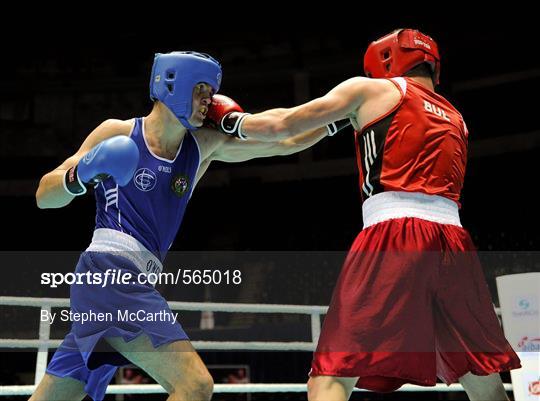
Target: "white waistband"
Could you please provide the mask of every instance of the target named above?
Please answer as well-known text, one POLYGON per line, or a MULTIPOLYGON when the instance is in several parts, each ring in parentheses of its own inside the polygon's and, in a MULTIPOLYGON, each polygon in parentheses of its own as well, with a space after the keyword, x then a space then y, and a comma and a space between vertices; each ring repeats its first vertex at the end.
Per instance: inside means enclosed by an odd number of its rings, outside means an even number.
POLYGON ((397 192, 390 191, 377 194, 369 198, 362 205, 364 228, 391 219, 410 217, 418 218, 438 223, 454 225, 461 227, 457 204, 452 200, 436 195, 429 195, 421 193, 397 192))
POLYGON ((111 229, 103 228, 99 228, 94 231, 92 241, 86 251, 93 252, 105 252, 124 257, 128 259, 135 264, 140 271, 145 274, 154 273, 158 274, 162 272, 163 268, 161 261, 151 252, 135 238, 125 233, 111 229))

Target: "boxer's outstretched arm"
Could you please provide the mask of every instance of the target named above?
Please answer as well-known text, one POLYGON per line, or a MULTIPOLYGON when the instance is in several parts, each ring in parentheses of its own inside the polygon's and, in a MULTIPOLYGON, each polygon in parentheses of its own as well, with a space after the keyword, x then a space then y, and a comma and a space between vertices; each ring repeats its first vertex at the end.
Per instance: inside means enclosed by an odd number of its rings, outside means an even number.
POLYGON ((279 141, 271 142, 267 142, 252 140, 242 140, 235 138, 228 138, 222 145, 217 148, 211 156, 212 160, 227 162, 241 162, 256 158, 288 155, 302 151, 312 146, 328 135, 328 131, 326 127, 322 127, 296 136, 279 141))
POLYGON ((226 117, 222 126, 235 129, 229 135, 239 136, 261 141, 272 141, 281 140, 324 126, 333 122, 353 116, 369 94, 378 88, 377 80, 360 77, 356 77, 341 83, 324 96, 299 106, 287 109, 283 108, 273 109, 260 113, 250 115, 243 113, 232 113, 226 117))
POLYGON ((250 139, 246 140, 241 140, 237 138, 228 138, 219 146, 214 151, 211 156, 212 160, 228 162, 240 162, 256 158, 288 155, 300 152, 314 145, 324 138, 335 134, 339 131, 350 126, 349 120, 343 120, 334 124, 308 131, 280 141, 268 142, 254 140, 250 139))
POLYGON ((240 162, 255 158, 287 155, 301 151, 315 144, 326 136, 332 136, 342 129, 348 127, 351 122, 347 119, 343 120, 300 133, 292 137, 281 140, 265 141, 260 141, 229 134, 235 128, 247 114, 234 100, 226 96, 218 94, 214 96, 205 121, 206 128, 202 130, 197 134, 203 148, 203 159, 210 161, 215 160, 229 162, 240 162), (216 137, 209 128, 218 129, 219 131, 228 135, 227 139, 216 137))
POLYGON ((260 141, 278 141, 330 124, 335 121, 347 119, 359 120, 359 116, 365 113, 369 115, 382 115, 375 112, 381 108, 380 102, 396 94, 396 87, 386 79, 375 79, 360 77, 355 77, 341 83, 325 95, 302 105, 291 108, 278 108, 255 114, 246 113, 234 110, 222 116, 218 127, 220 131, 230 136, 242 139, 252 139, 260 141))
POLYGON ((75 196, 67 192, 64 187, 64 178, 66 171, 75 166, 84 155, 100 142, 113 136, 120 135, 130 135, 132 123, 128 121, 115 120, 111 119, 105 121, 90 133, 76 153, 64 161, 60 166, 43 176, 40 181, 36 194, 36 203, 39 208, 59 208, 68 204, 73 200, 75 196))
POLYGON ((360 77, 354 77, 338 85, 324 96, 299 106, 287 109, 283 108, 269 110, 264 112, 251 115, 246 113, 233 112, 225 116, 222 121, 220 130, 228 135, 243 138, 249 138, 261 141, 272 141, 281 140, 346 118, 357 118, 359 111, 362 107, 369 112, 372 109, 378 107, 376 103, 387 94, 395 91, 395 87, 385 79, 372 79, 360 77))

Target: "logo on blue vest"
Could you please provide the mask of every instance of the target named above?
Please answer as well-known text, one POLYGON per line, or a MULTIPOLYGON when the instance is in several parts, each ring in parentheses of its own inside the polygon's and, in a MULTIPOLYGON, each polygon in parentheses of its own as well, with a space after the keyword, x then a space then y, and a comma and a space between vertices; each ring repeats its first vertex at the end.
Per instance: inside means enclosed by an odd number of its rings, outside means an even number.
POLYGON ((135 172, 133 179, 134 185, 140 190, 144 192, 151 191, 155 186, 157 182, 157 178, 155 173, 151 170, 147 168, 141 168, 135 172))
POLYGON ((179 197, 182 197, 186 192, 189 188, 189 180, 187 176, 185 175, 176 175, 171 181, 171 188, 174 193, 179 197))

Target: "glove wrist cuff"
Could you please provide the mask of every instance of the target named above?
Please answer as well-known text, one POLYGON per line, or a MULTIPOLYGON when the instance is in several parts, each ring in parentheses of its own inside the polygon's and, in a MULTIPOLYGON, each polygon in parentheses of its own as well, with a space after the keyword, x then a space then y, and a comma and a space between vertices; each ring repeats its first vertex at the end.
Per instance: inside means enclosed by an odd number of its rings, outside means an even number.
POLYGON ((233 112, 229 114, 229 115, 222 119, 220 126, 222 132, 233 137, 239 138, 241 140, 248 140, 247 136, 242 132, 242 125, 245 119, 250 113, 233 112))
POLYGON ((351 125, 351 123, 349 119, 345 119, 337 121, 336 121, 327 125, 326 127, 328 131, 328 136, 332 136, 334 135, 341 130, 351 125))
POLYGON ((87 192, 87 188, 85 184, 81 181, 77 171, 78 165, 75 165, 66 171, 63 178, 63 186, 66 192, 73 196, 79 196, 83 195, 87 192))

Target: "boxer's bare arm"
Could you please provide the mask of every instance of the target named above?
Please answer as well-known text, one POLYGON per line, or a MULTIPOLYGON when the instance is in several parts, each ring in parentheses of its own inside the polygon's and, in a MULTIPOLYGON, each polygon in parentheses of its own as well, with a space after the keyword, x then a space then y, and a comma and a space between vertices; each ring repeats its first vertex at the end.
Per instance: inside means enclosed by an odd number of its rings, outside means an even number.
POLYGON ((133 126, 133 120, 122 121, 122 120, 109 119, 102 123, 92 131, 84 141, 76 153, 68 158, 59 166, 42 177, 36 192, 36 202, 38 207, 43 209, 48 208, 58 208, 68 205, 74 198, 74 196, 66 192, 63 186, 64 175, 68 169, 77 164, 82 156, 100 142, 115 135, 129 135, 133 126))
POLYGON ((288 155, 302 151, 312 146, 328 135, 328 130, 325 126, 280 141, 270 142, 257 141, 252 139, 242 140, 226 136, 213 129, 205 128, 199 130, 195 133, 201 152, 201 164, 197 176, 197 181, 200 179, 212 161, 235 162, 241 162, 257 158, 288 155))
POLYGON ((262 157, 283 156, 293 154, 304 150, 312 146, 328 135, 328 131, 326 127, 322 127, 287 138, 283 140, 272 142, 266 142, 254 140, 242 140, 235 138, 228 138, 221 146, 217 147, 211 156, 212 160, 227 162, 240 162, 262 157))
POLYGON ((299 106, 287 109, 273 109, 260 113, 246 116, 242 124, 242 133, 249 138, 262 141, 274 141, 278 139, 284 139, 328 124, 332 122, 346 118, 359 119, 358 115, 364 111, 370 113, 373 108, 373 113, 384 114, 378 111, 385 105, 381 101, 391 93, 399 100, 399 93, 393 84, 387 80, 374 79, 355 77, 341 83, 324 96, 299 106))

